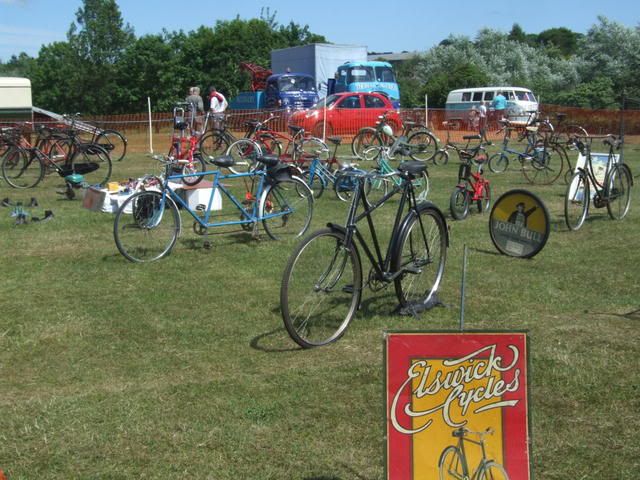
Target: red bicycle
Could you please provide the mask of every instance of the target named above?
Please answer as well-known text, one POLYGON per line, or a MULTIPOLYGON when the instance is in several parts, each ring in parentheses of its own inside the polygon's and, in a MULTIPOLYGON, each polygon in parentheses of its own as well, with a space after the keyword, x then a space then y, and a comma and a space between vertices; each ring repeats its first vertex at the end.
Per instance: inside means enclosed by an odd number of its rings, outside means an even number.
POLYGON ((458 179, 458 183, 450 198, 450 208, 453 219, 462 220, 468 216, 471 204, 476 203, 479 214, 489 210, 491 201, 491 191, 489 181, 483 177, 483 169, 482 165, 486 159, 486 155, 480 155, 475 157, 473 162, 477 165, 477 170, 475 173, 471 171, 472 162, 469 160, 464 160, 459 169, 458 179))
POLYGON ((206 171, 206 166, 198 147, 200 138, 193 130, 193 117, 191 106, 186 104, 177 104, 173 112, 174 117, 173 132, 171 141, 171 145, 168 156, 176 160, 180 170, 175 172, 184 175, 182 181, 186 184, 192 186, 198 184, 204 177, 197 174, 206 171), (190 114, 188 118, 185 113, 190 114))

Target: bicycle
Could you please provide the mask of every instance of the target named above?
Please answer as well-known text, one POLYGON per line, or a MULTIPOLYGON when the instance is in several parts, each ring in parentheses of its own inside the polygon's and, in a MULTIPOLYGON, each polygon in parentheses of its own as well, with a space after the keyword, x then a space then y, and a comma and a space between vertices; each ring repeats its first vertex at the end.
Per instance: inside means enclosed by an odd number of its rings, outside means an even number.
MULTIPOLYGON (((196 234, 207 235, 209 228, 238 225, 253 232, 255 238, 258 234, 258 224, 261 223, 268 236, 275 240, 301 236, 309 227, 313 210, 313 196, 303 180, 290 174, 288 167, 279 163, 277 157, 260 156, 256 159, 264 167, 247 173, 233 174, 222 174, 221 170, 205 171, 194 175, 212 177, 211 194, 206 205, 199 205, 193 210, 174 189, 171 182, 180 182, 185 175, 171 173, 181 159, 155 157, 164 164, 165 172, 161 179, 155 179, 154 186, 131 195, 117 211, 114 223, 114 237, 117 248, 124 257, 133 262, 149 262, 157 260, 169 254, 174 246, 181 231, 181 221, 178 205, 194 219, 193 228, 196 234), (240 215, 239 220, 214 221, 212 212, 216 193, 221 191, 240 215), (225 181, 238 178, 256 180, 256 188, 247 190, 242 201, 233 195, 225 181)), ((215 166, 228 169, 232 164, 234 158, 227 156, 210 159, 215 166)), ((205 247, 211 246, 205 241, 205 247)))
MULTIPOLYGON (((380 118, 375 127, 364 127, 357 132, 352 141, 352 151, 355 156, 365 160, 374 160, 376 157, 370 157, 365 154, 366 151, 373 153, 377 151, 369 149, 373 146, 391 146, 397 138, 394 134, 394 129, 387 118, 389 113, 387 112, 377 118, 380 118)), ((399 136, 405 138, 411 149, 409 155, 414 160, 429 161, 439 149, 437 137, 425 126, 411 121, 405 121, 402 126, 402 131, 399 136)), ((394 160, 393 155, 389 159, 394 160)))
POLYGON ((579 138, 576 143, 577 147, 586 159, 584 167, 578 167, 569 184, 566 192, 564 205, 565 215, 565 222, 570 230, 578 230, 583 224, 588 215, 591 198, 596 209, 606 207, 610 217, 615 220, 624 219, 630 207, 630 189, 633 184, 632 175, 629 167, 625 164, 616 162, 614 151, 620 149, 623 140, 613 135, 608 135, 602 142, 609 147, 606 166, 597 173, 594 168, 591 151, 591 142, 594 137, 590 137, 585 143, 579 138), (594 193, 589 192, 592 185, 594 189, 594 193))
POLYGON ((509 480, 508 474, 502 465, 491 459, 487 459, 484 436, 494 434, 493 429, 489 428, 482 432, 473 432, 463 427, 453 431, 452 436, 458 439, 457 445, 451 445, 445 448, 441 454, 438 462, 439 476, 440 480, 454 479, 459 480, 509 480), (472 471, 470 470, 465 449, 465 442, 471 443, 480 446, 482 457, 477 467, 472 471), (478 441, 465 438, 469 435, 476 435, 480 438, 478 441))
POLYGON ((461 138, 466 141, 464 148, 451 141, 450 134, 450 122, 444 121, 443 126, 448 134, 444 146, 437 151, 433 157, 433 163, 436 165, 446 165, 449 160, 449 150, 455 151, 461 161, 470 161, 475 164, 486 160, 485 147, 486 143, 481 135, 477 134, 471 135, 466 135, 461 138), (478 140, 478 143, 472 146, 470 142, 478 140))
POLYGON ((483 168, 481 163, 477 163, 477 169, 475 173, 471 171, 471 161, 464 161, 460 166, 458 176, 458 184, 452 193, 450 199, 450 210, 453 218, 457 220, 463 220, 468 216, 471 204, 476 203, 479 213, 483 213, 489 210, 491 202, 491 194, 490 183, 487 179, 483 177, 483 168))
MULTIPOLYGON (((94 125, 84 121, 77 124, 74 117, 71 127, 79 131, 91 135, 83 140, 87 143, 95 143, 101 146, 108 153, 113 161, 121 161, 126 155, 128 139, 123 134, 116 130, 112 129, 101 129, 94 125)), ((81 117, 81 113, 76 113, 75 118, 81 117)))
POLYGON ((177 164, 181 166, 181 171, 183 175, 182 182, 190 186, 196 186, 204 177, 194 174, 206 171, 206 166, 202 155, 197 149, 199 137, 193 130, 194 118, 192 104, 180 103, 173 108, 173 129, 171 143, 168 156, 182 161, 177 164), (190 112, 190 119, 184 116, 186 112, 190 112), (189 136, 185 133, 189 129, 189 136))
POLYGON ((393 283, 400 306, 414 312, 427 308, 434 299, 443 277, 448 243, 448 233, 445 218, 439 209, 431 202, 418 202, 411 180, 425 171, 425 162, 408 161, 400 164, 397 171, 382 175, 386 177, 399 176, 403 181, 375 203, 369 204, 365 189, 366 180, 381 176, 376 173, 348 172, 342 174, 358 179, 358 187, 353 193, 345 226, 332 223, 308 236, 293 251, 284 270, 280 295, 280 304, 285 328, 293 340, 303 348, 322 346, 336 341, 343 335, 360 306, 362 291, 365 285, 373 291, 378 291, 393 283), (402 192, 384 259, 371 214, 397 192, 402 192), (359 230, 357 223, 366 217, 373 246, 372 250, 359 230), (367 278, 363 279, 362 264, 358 242, 372 266, 367 278), (364 211, 357 215, 360 202, 364 211))
MULTIPOLYGON (((504 131, 502 146, 500 151, 489 158, 489 169, 495 173, 501 173, 507 170, 510 161, 509 156, 515 155, 520 164, 523 175, 529 183, 545 185, 553 183, 561 174, 566 154, 562 148, 549 142, 546 136, 542 139, 538 139, 535 135, 526 135, 522 138, 528 139, 524 151, 516 150, 509 147, 511 131, 515 129, 508 120, 499 120, 503 127, 500 131, 504 131)), ((525 130, 537 131, 536 127, 528 126, 525 130)))

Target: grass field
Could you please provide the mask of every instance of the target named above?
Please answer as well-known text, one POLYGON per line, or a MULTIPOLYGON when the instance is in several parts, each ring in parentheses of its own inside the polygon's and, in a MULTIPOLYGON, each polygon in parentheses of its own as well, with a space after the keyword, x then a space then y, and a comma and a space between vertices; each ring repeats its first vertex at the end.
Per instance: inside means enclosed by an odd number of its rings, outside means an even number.
MULTIPOLYGON (((473 213, 465 222, 452 222, 448 212, 449 196, 456 182, 457 160, 446 166, 431 168, 431 199, 446 212, 452 233, 441 297, 448 307, 434 309, 417 318, 392 315, 397 302, 392 288, 376 294, 365 291, 363 306, 343 338, 333 346, 307 351, 299 350, 283 329, 278 303, 281 274, 293 244, 254 239, 242 231, 213 236, 213 249, 206 250, 183 214, 184 234, 169 257, 148 265, 132 265, 117 252, 112 235, 113 215, 84 211, 79 200, 69 201, 54 193, 62 181, 53 175, 33 191, 16 191, 0 183, 0 196, 27 202, 34 195, 42 205, 34 213, 51 208, 56 216, 51 222, 13 227, 9 209, 0 209, 1 275, 0 312, 0 466, 10 479, 133 478, 272 479, 384 479, 383 334, 385 330, 448 330, 457 329, 463 245, 471 247, 467 278, 466 328, 529 330, 533 474, 536 479, 637 479, 640 468, 640 371, 637 360, 640 355, 640 187, 633 190, 631 212, 622 222, 611 221, 604 210, 596 210, 579 232, 569 232, 564 224, 562 207, 565 185, 529 186, 515 167, 501 175, 489 175, 495 198, 512 187, 528 188, 543 197, 552 217, 552 231, 545 249, 531 261, 498 256, 488 235, 488 215, 473 213)), ((327 192, 316 204, 311 230, 346 217, 346 205, 327 192)), ((158 170, 151 159, 135 153, 114 166, 114 181, 158 170)), ((640 173, 640 149, 628 144, 625 156, 635 174, 640 173)), ((379 225, 388 224, 394 212, 392 204, 381 213, 379 225)))

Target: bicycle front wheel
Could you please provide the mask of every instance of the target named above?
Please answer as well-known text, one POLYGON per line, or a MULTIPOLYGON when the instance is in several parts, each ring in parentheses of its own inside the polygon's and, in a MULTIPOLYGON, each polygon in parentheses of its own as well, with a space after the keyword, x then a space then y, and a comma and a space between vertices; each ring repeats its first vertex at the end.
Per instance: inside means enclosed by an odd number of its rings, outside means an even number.
POLYGON ((344 244, 344 234, 330 229, 323 229, 315 232, 298 245, 291 255, 284 271, 280 295, 280 304, 285 327, 293 340, 304 348, 308 348, 326 345, 335 341, 343 335, 359 306, 362 289, 362 273, 360 259, 354 245, 347 249, 344 244))
POLYGON ((433 158, 438 149, 437 139, 432 134, 425 130, 421 130, 412 134, 406 139, 409 146, 410 156, 413 160, 427 161, 433 158))
POLYGON ((260 205, 260 214, 265 231, 273 240, 285 240, 298 237, 304 234, 310 225, 313 211, 313 193, 304 181, 295 177, 269 185, 264 193, 260 205))
POLYGON ((607 198, 607 210, 610 217, 615 220, 619 220, 624 218, 628 212, 630 205, 630 199, 631 181, 627 169, 615 164, 608 176, 606 183, 605 197, 607 198))
POLYGON ((306 183, 309 187, 313 193, 314 198, 317 199, 321 197, 323 193, 325 188, 325 184, 326 180, 319 174, 315 171, 308 170, 303 172, 303 177, 306 183))
POLYGON ((501 173, 507 170, 509 163, 509 157, 503 153, 496 153, 490 157, 488 161, 489 169, 494 173, 501 173))
POLYGON ((434 208, 425 206, 419 210, 419 214, 413 214, 397 240, 392 266, 394 272, 404 272, 394 279, 396 294, 400 303, 404 307, 410 305, 427 303, 437 291, 443 277, 446 259, 447 237, 446 226, 442 217, 434 208))
POLYGON ((418 177, 411 180, 411 181, 415 190, 416 201, 420 202, 425 201, 428 195, 430 186, 428 174, 426 172, 422 172, 418 177))
POLYGON ((226 137, 219 132, 215 131, 204 136, 200 139, 198 148, 207 160, 209 157, 216 158, 225 155, 230 145, 226 137))
POLYGON ((465 478, 464 468, 461 455, 459 449, 454 446, 448 446, 442 453, 440 457, 438 466, 439 468, 439 480, 448 480, 450 479, 461 480, 465 478))
POLYGON ((477 200, 477 207, 479 213, 484 213, 488 211, 490 207, 491 203, 491 191, 489 183, 482 184, 482 191, 481 198, 477 200))
POLYGON ((262 157, 263 153, 261 148, 258 143, 249 139, 240 139, 230 145, 227 150, 226 155, 231 156, 234 160, 234 165, 228 169, 234 174, 247 173, 253 170, 257 163, 257 158, 262 157))
POLYGON ((483 467, 477 478, 480 480, 510 480, 503 466, 493 461, 488 461, 483 467))
POLYGON ((197 175, 206 171, 206 167, 205 163, 202 158, 199 154, 194 154, 190 162, 183 165, 181 174, 185 176, 182 179, 183 183, 189 186, 194 186, 201 182, 204 177, 203 175, 197 175))
POLYGON ((161 192, 145 191, 134 194, 124 202, 117 212, 114 223, 114 237, 117 248, 124 257, 133 262, 149 262, 160 259, 169 253, 175 244, 180 230, 180 219, 178 211, 174 203, 167 198, 163 200, 161 192))
POLYGON ((469 212, 469 194, 465 187, 457 187, 452 193, 450 200, 450 210, 453 218, 457 220, 464 220, 467 216, 469 212))
POLYGON ((112 169, 112 163, 108 153, 103 148, 96 144, 92 144, 75 150, 70 161, 74 173, 82 175, 84 182, 90 185, 103 185, 107 183, 111 175, 112 169))
POLYGON ((564 209, 565 213, 565 220, 567 227, 571 230, 577 230, 581 227, 585 220, 587 215, 590 200, 589 183, 586 176, 582 171, 578 171, 573 176, 569 183, 565 197, 564 209))
POLYGON ((524 160, 522 168, 523 174, 530 184, 545 185, 553 183, 561 174, 564 161, 561 151, 554 146, 535 146, 529 151, 530 159, 524 160))
POLYGON ((439 150, 434 154, 433 159, 433 163, 436 165, 445 165, 447 164, 449 159, 449 155, 447 151, 443 149, 439 150))
POLYGON ((119 131, 107 129, 103 131, 96 137, 96 141, 101 147, 105 149, 110 156, 112 161, 120 161, 125 157, 127 148, 127 140, 119 131))
POLYGON ((320 139, 313 137, 303 139, 299 147, 298 158, 294 159, 299 165, 308 165, 315 159, 319 159, 324 166, 329 157, 329 147, 320 139))
POLYGON ((18 147, 10 147, 3 156, 1 168, 3 178, 11 187, 22 189, 35 187, 42 179, 44 175, 44 166, 38 157, 33 153, 18 147))
POLYGON ((374 128, 366 127, 359 131, 353 139, 352 144, 352 153, 356 156, 364 160, 375 160, 379 154, 380 150, 376 148, 372 149, 369 147, 381 147, 383 144, 382 139, 374 128))

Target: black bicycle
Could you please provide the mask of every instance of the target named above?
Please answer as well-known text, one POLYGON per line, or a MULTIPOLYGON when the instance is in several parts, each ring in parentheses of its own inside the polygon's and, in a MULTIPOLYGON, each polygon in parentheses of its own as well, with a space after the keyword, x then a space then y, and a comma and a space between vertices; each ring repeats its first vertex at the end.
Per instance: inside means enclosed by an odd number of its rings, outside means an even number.
POLYGON ((285 327, 293 340, 304 348, 320 346, 334 342, 342 336, 360 305, 363 289, 366 285, 373 291, 378 291, 393 283, 398 300, 403 308, 415 312, 422 310, 432 302, 443 278, 448 244, 448 232, 444 214, 431 202, 418 202, 413 181, 426 171, 426 163, 419 161, 407 161, 400 164, 397 171, 384 174, 349 171, 341 172, 358 180, 358 187, 353 194, 345 227, 331 223, 325 228, 314 232, 300 243, 291 255, 283 275, 280 302, 285 327), (398 192, 402 192, 386 253, 384 259, 371 213, 398 192), (393 189, 373 204, 368 202, 365 185, 371 178, 388 177, 397 176, 403 181, 393 185, 393 189), (366 217, 373 245, 372 249, 359 230, 357 224, 366 217), (362 262, 358 242, 372 266, 367 276, 363 279, 362 262), (365 211, 356 213, 361 203, 365 211))

